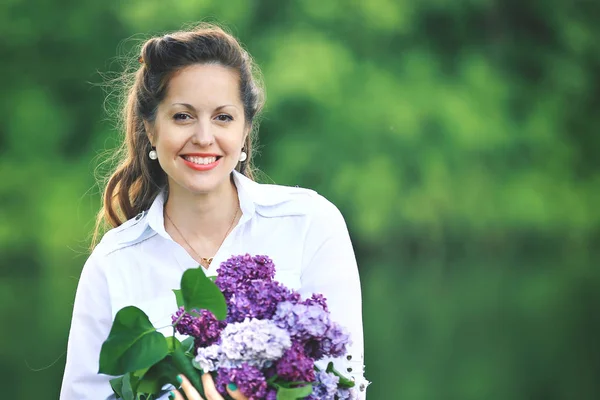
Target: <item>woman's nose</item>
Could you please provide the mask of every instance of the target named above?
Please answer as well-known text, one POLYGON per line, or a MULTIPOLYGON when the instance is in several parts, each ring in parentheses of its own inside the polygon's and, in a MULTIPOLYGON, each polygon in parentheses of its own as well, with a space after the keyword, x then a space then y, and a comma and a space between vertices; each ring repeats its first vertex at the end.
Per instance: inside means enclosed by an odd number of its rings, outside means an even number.
POLYGON ((196 125, 192 139, 192 143, 198 145, 202 147, 206 147, 212 145, 214 142, 214 138, 210 124, 206 122, 201 122, 196 125))

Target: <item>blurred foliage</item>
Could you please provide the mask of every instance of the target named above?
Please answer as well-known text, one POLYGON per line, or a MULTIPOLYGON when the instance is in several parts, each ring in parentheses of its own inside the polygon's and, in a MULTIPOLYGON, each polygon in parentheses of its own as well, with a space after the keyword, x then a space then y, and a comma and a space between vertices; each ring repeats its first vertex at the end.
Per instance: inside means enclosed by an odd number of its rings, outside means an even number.
POLYGON ((0 72, 4 78, 0 109, 0 222, 0 315, 4 327, 0 332, 0 370, 7 399, 58 398, 73 298, 100 198, 93 176, 102 153, 113 148, 119 137, 105 111, 114 106, 103 90, 103 75, 119 72, 123 63, 138 57, 130 51, 146 36, 172 31, 198 20, 220 21, 241 39, 263 69, 269 99, 259 134, 262 147, 259 165, 269 181, 314 188, 334 202, 345 214, 357 252, 364 292, 366 376, 373 381, 368 399, 593 399, 599 396, 600 353, 597 346, 600 273, 596 264, 600 234, 600 163, 599 150, 600 100, 600 4, 596 1, 434 0, 258 1, 232 0, 92 2, 11 0, 0 3, 0 72))

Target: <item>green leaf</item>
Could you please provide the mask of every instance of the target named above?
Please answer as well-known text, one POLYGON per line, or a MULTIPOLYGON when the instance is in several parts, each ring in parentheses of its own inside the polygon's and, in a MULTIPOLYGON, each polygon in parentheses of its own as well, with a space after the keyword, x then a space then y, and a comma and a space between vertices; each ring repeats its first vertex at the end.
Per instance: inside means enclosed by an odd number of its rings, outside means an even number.
POLYGON ((139 392, 151 394, 157 394, 161 392, 161 388, 166 384, 171 384, 175 386, 179 386, 176 378, 179 372, 174 363, 171 356, 167 356, 159 362, 152 366, 141 379, 137 388, 139 392))
POLYGON ((138 378, 140 378, 144 376, 149 369, 151 367, 146 367, 148 368, 145 368, 132 372, 132 375, 138 378))
POLYGON ((134 390, 132 386, 132 377, 130 373, 128 373, 123 376, 122 384, 123 382, 122 389, 123 399, 126 400, 135 400, 134 395, 134 390))
POLYGON ((174 295, 175 293, 177 307, 181 307, 184 306, 184 302, 183 300, 182 293, 181 289, 173 289, 174 295))
POLYGON ((122 398, 125 400, 135 400, 135 391, 137 387, 138 382, 138 378, 130 373, 126 374, 116 378, 114 378, 109 381, 114 393, 117 395, 117 398, 122 398))
POLYGON ((278 387, 291 388, 295 388, 301 386, 308 385, 306 384, 311 384, 311 382, 303 381, 294 381, 290 382, 284 381, 275 382, 278 387))
POLYGON ((171 353, 176 349, 176 348, 181 347, 181 343, 178 339, 173 336, 169 336, 171 337, 166 337, 166 341, 168 346, 168 352, 171 353))
POLYGON ((194 269, 189 269, 184 272, 181 281, 181 289, 185 311, 190 312, 194 309, 205 309, 211 311, 218 320, 225 320, 227 313, 227 308, 224 296, 216 285, 205 274, 203 270, 199 267, 194 269))
POLYGON ((173 352, 172 357, 175 364, 180 373, 184 374, 196 389, 203 398, 205 398, 203 387, 201 380, 201 371, 197 370, 192 364, 192 357, 186 355, 183 349, 183 347, 179 347, 173 352))
POLYGON ((277 400, 291 400, 302 399, 308 396, 312 393, 313 389, 312 388, 312 384, 308 384, 308 385, 300 387, 294 388, 287 388, 277 385, 277 400))
POLYGON ((99 373, 111 375, 121 375, 151 366, 165 357, 168 352, 168 347, 164 336, 155 329, 144 312, 133 306, 129 306, 120 310, 116 315, 109 336, 102 346, 100 354, 100 364, 99 373))
POLYGON ((192 352, 194 347, 194 337, 190 336, 191 337, 188 337, 181 342, 181 346, 185 353, 186 352, 192 352))
POLYGON ((111 379, 109 382, 114 393, 116 394, 117 398, 121 398, 123 397, 122 390, 123 380, 123 376, 119 376, 119 377, 111 379))
POLYGON ((186 355, 182 346, 177 346, 174 351, 149 369, 147 373, 141 378, 137 388, 139 392, 154 394, 159 394, 163 385, 170 384, 177 387, 179 385, 176 379, 177 375, 184 374, 201 395, 204 399, 204 393, 199 371, 193 367, 191 358, 186 355))
POLYGON ((331 373, 332 373, 339 378, 338 386, 344 388, 350 388, 355 386, 355 382, 350 379, 347 378, 334 368, 333 363, 334 362, 329 362, 327 366, 326 372, 331 373))

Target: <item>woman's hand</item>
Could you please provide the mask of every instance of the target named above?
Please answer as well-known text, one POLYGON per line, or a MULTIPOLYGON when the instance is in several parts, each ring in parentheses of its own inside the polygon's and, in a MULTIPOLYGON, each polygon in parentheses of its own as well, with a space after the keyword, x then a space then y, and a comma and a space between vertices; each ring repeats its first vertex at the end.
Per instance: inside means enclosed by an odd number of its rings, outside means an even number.
MULTIPOLYGON (((181 380, 181 389, 188 400, 224 400, 224 398, 220 395, 215 386, 214 382, 210 373, 204 373, 202 376, 202 381, 206 398, 207 399, 202 398, 198 392, 184 375, 179 375, 177 380, 181 380)), ((248 398, 241 393, 233 383, 230 383, 227 387, 227 391, 232 398, 236 400, 248 400, 248 398)), ((169 396, 169 398, 177 400, 185 400, 181 393, 177 390, 173 390, 169 396)))

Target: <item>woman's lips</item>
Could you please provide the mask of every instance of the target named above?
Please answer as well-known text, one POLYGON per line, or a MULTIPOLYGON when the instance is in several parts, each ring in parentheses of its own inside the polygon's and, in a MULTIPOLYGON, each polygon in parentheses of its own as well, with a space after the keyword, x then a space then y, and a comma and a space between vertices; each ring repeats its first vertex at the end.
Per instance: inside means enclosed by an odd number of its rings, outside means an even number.
POLYGON ((216 157, 214 156, 210 157, 186 156, 181 156, 181 157, 186 165, 191 168, 197 171, 205 171, 210 170, 214 168, 219 164, 221 157, 216 157))

